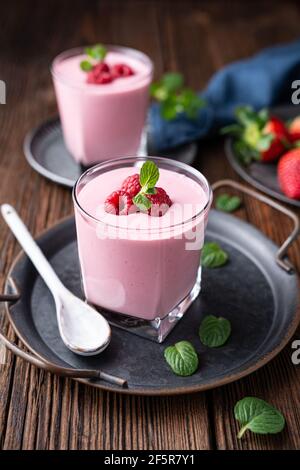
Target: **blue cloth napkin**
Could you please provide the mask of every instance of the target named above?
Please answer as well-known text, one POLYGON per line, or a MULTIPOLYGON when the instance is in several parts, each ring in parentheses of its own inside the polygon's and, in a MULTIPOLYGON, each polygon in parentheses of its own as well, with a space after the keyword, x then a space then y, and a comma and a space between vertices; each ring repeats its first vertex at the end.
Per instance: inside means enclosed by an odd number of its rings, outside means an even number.
POLYGON ((161 117, 158 103, 153 103, 150 108, 149 115, 149 121, 151 137, 157 150, 164 150, 209 135, 217 129, 233 121, 235 107, 244 104, 252 105, 257 110, 282 103, 291 103, 292 90, 291 85, 294 80, 300 79, 300 39, 292 43, 268 48, 248 59, 238 61, 228 65, 215 74, 209 82, 206 89, 200 95, 207 101, 207 106, 200 111, 197 119, 191 120, 183 115, 171 121, 166 121, 161 117))

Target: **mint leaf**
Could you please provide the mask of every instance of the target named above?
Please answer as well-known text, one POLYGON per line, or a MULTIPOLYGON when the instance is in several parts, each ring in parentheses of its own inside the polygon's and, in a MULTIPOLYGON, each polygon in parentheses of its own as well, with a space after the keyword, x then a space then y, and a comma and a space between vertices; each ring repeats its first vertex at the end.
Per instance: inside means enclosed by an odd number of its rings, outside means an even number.
POLYGON ((230 321, 222 317, 218 317, 211 315, 207 315, 209 316, 204 317, 199 329, 199 334, 201 342, 206 346, 213 348, 221 346, 226 343, 231 333, 231 326, 230 321))
POLYGON ((285 419, 281 413, 274 407, 263 400, 255 397, 246 397, 236 403, 234 410, 235 419, 239 421, 242 426, 238 434, 238 438, 241 438, 248 429, 257 434, 275 434, 281 432, 285 425, 285 419))
POLYGON ((137 194, 133 199, 134 204, 142 211, 146 211, 151 208, 151 203, 149 199, 143 194, 141 192, 137 194))
POLYGON ((140 185, 142 186, 142 190, 146 191, 150 188, 154 188, 159 178, 159 170, 155 163, 151 161, 146 161, 143 165, 140 172, 140 185))
POLYGON ((152 83, 150 87, 150 93, 157 101, 161 103, 160 109, 161 115, 165 120, 174 120, 180 113, 185 113, 188 118, 195 119, 198 115, 198 110, 205 105, 205 101, 195 92, 192 89, 184 87, 184 79, 181 73, 168 73, 163 76, 159 82, 152 83))
POLYGON ((175 119, 178 113, 183 112, 183 110, 182 106, 178 106, 176 100, 174 97, 170 97, 161 104, 161 116, 166 120, 171 120, 175 119))
POLYGON ((199 362, 197 353, 195 349, 192 344, 188 341, 181 341, 172 346, 167 347, 164 352, 164 356, 167 362, 175 374, 181 376, 190 376, 197 370, 199 362))
POLYGON ((150 86, 150 95, 158 101, 160 102, 165 100, 167 99, 169 94, 167 89, 164 87, 159 83, 152 83, 150 86))
POLYGON ((96 46, 89 47, 85 49, 86 54, 93 59, 100 61, 104 60, 105 57, 107 53, 107 50, 103 45, 99 44, 94 45, 96 46))
POLYGON ((164 74, 161 80, 161 85, 170 93, 171 93, 178 90, 183 86, 184 82, 184 80, 182 74, 174 72, 172 72, 164 74))
POLYGON ((157 193, 155 192, 157 192, 155 188, 148 188, 145 192, 145 194, 153 195, 157 193))
POLYGON ((241 203, 241 199, 237 196, 231 196, 227 194, 223 194, 219 195, 216 200, 216 208, 222 211, 227 212, 232 212, 236 210, 240 207, 241 203))
POLYGON ((89 61, 85 60, 80 62, 80 66, 83 71, 87 72, 91 70, 92 70, 93 66, 89 61))
POLYGON ((208 242, 210 243, 205 243, 202 249, 201 258, 201 263, 204 267, 209 268, 215 268, 220 267, 226 264, 229 258, 227 253, 223 250, 221 248, 218 244, 213 242, 208 242))
POLYGON ((192 90, 188 88, 184 88, 178 96, 177 99, 177 109, 179 110, 178 106, 181 106, 182 109, 179 111, 186 113, 187 116, 191 119, 195 119, 197 116, 199 109, 201 109, 204 105, 204 100, 196 93, 192 90))

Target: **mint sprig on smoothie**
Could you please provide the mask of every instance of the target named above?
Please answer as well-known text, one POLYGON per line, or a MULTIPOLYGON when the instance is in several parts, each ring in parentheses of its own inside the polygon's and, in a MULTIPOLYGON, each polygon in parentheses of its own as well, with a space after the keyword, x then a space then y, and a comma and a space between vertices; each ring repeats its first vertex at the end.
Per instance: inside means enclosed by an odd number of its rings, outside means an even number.
POLYGON ((112 82, 116 79, 129 77, 135 74, 135 73, 131 66, 125 63, 110 63, 110 61, 105 61, 108 52, 106 47, 100 43, 93 46, 85 48, 86 58, 80 62, 80 66, 81 70, 87 73, 87 83, 91 84, 102 85, 108 84, 112 82))
POLYGON ((107 49, 103 45, 99 44, 93 45, 95 46, 85 48, 85 52, 88 57, 87 59, 80 62, 80 66, 83 71, 87 72, 92 70, 95 65, 99 62, 105 61, 104 60, 107 53, 107 49))
POLYGON ((156 194, 155 186, 159 178, 159 170, 153 161, 149 161, 144 163, 142 167, 140 172, 139 181, 141 188, 139 192, 133 199, 134 204, 142 211, 147 210, 151 208, 151 203, 150 199, 145 195, 150 194, 156 194))
POLYGON ((185 86, 182 74, 178 73, 165 73, 158 82, 154 82, 150 87, 150 93, 152 97, 160 103, 160 110, 162 117, 166 120, 173 120, 181 114, 185 114, 189 119, 196 119, 197 116, 200 109, 205 106, 205 101, 195 92, 192 89, 185 86))
POLYGON ((135 212, 143 212, 155 217, 160 217, 165 214, 172 204, 172 201, 164 189, 156 186, 159 176, 159 170, 153 161, 145 161, 142 166, 139 174, 129 175, 123 182, 120 189, 114 191, 105 199, 105 212, 112 213, 118 215, 128 215, 135 212))

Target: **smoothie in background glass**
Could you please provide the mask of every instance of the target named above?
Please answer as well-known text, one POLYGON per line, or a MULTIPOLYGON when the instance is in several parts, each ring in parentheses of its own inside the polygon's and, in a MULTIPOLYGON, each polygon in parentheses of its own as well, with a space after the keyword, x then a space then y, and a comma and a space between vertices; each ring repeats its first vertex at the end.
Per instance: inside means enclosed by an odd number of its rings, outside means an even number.
POLYGON ((87 73, 80 68, 81 62, 86 59, 84 48, 71 49, 57 56, 52 65, 52 74, 63 132, 65 143, 67 148, 76 161, 85 166, 90 166, 95 163, 121 156, 135 155, 138 150, 145 121, 148 104, 149 88, 152 79, 153 65, 150 59, 143 53, 133 49, 115 46, 107 46, 107 53, 105 57, 105 62, 110 67, 120 64, 125 64, 133 71, 132 75, 117 78, 110 82, 101 84, 88 83, 87 73))
POLYGON ((199 292, 201 279, 200 256, 208 214, 212 197, 209 184, 201 173, 187 165, 164 158, 149 158, 159 167, 159 179, 157 186, 164 188, 173 203, 162 217, 153 217, 145 213, 137 212, 121 215, 106 213, 104 203, 109 194, 122 186, 122 182, 130 175, 138 173, 145 159, 141 157, 132 157, 119 159, 98 165, 86 171, 78 180, 73 191, 79 255, 84 289, 87 300, 96 306, 112 311, 149 321, 164 318, 176 309, 180 312, 180 305, 190 294, 195 298, 199 292))

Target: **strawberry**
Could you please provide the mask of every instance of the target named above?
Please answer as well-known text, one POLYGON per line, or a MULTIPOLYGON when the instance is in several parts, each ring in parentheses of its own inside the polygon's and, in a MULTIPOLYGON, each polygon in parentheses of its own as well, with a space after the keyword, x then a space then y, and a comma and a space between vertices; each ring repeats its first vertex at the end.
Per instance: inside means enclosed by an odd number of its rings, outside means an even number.
POLYGON ((296 142, 294 141, 300 140, 300 116, 297 116, 290 122, 288 126, 289 138, 291 142, 296 142))
POLYGON ((236 152, 243 163, 248 164, 253 160, 258 160, 264 162, 271 162, 276 160, 284 151, 289 144, 289 135, 284 123, 279 119, 275 117, 269 117, 268 112, 264 109, 256 113, 251 107, 246 106, 244 107, 237 107, 236 112, 237 123, 226 127, 221 130, 223 134, 228 133, 233 135, 237 138, 234 143, 234 147, 236 152))
POLYGON ((300 149, 296 148, 289 151, 280 159, 277 170, 277 173, 279 184, 283 192, 289 197, 293 199, 300 199, 300 149))
POLYGON ((289 141, 289 135, 284 123, 279 119, 275 117, 271 117, 267 122, 262 130, 262 134, 265 136, 273 136, 272 140, 271 140, 267 149, 262 151, 261 152, 261 161, 267 162, 275 160, 284 152, 289 141))

